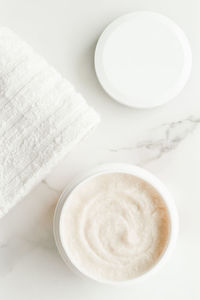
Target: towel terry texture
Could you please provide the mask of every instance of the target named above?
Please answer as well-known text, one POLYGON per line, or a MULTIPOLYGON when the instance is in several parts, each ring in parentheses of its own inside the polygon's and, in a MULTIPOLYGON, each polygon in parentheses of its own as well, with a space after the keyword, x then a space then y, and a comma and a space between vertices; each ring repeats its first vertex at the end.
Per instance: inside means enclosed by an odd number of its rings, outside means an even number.
POLYGON ((38 183, 43 179, 51 169, 60 160, 96 126, 99 121, 99 117, 93 109, 89 107, 81 95, 76 92, 71 84, 65 79, 41 57, 35 53, 31 47, 23 41, 15 34, 7 28, 0 28, 0 217, 4 215, 23 197, 38 183))

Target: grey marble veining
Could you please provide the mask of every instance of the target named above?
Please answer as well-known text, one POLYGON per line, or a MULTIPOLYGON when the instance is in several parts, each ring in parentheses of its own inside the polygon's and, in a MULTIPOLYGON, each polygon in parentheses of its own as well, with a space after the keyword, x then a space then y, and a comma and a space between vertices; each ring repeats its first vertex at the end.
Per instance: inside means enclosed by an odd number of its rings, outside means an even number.
POLYGON ((181 142, 187 138, 200 124, 200 117, 190 116, 180 120, 167 123, 164 123, 157 127, 149 130, 145 132, 141 140, 137 141, 132 145, 128 145, 123 147, 110 148, 109 152, 115 153, 124 152, 132 152, 136 154, 140 157, 138 163, 140 166, 145 164, 161 158, 165 154, 177 148, 181 142))
POLYGON ((45 178, 43 181, 42 179, 42 183, 51 191, 57 194, 59 194, 63 191, 61 190, 59 190, 51 186, 45 178))

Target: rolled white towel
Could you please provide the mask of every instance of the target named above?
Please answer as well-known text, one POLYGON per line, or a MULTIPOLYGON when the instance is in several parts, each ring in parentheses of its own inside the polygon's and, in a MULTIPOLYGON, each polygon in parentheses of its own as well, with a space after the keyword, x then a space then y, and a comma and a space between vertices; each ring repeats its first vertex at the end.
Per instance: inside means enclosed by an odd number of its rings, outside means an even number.
POLYGON ((42 58, 32 50, 32 48, 23 41, 15 34, 7 28, 0 28, 0 217, 4 215, 38 183, 42 180, 59 161, 96 126, 99 121, 99 117, 93 109, 89 107, 83 97, 74 90, 73 86, 42 58))

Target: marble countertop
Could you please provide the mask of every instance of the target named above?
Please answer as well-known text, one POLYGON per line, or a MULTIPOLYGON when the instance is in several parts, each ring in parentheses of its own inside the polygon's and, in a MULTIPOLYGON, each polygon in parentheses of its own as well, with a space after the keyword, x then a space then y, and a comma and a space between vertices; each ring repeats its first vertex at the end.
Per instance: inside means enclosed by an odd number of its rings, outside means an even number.
POLYGON ((77 0, 41 1, 25 0, 0 0, 0 25, 6 25, 13 29, 25 39, 66 77, 73 82, 76 87, 100 114, 102 121, 96 132, 77 147, 19 204, 5 217, 0 220, 0 299, 6 300, 17 299, 24 300, 83 299, 92 300, 151 299, 155 300, 182 299, 200 300, 199 277, 200 261, 199 257, 200 249, 200 170, 200 54, 199 16, 200 4, 198 0, 170 0, 166 1, 152 0, 127 0, 119 1, 77 0), (140 284, 121 288, 111 287, 80 279, 65 266, 57 252, 53 238, 52 225, 54 210, 60 194, 67 183, 77 174, 98 164, 107 162, 125 162, 139 165, 151 171, 163 181, 174 196, 180 218, 180 230, 177 246, 168 264, 152 278, 140 284), (96 78, 93 65, 94 48, 99 34, 110 21, 121 14, 140 9, 152 10, 165 14, 175 20, 183 29, 190 40, 193 54, 193 67, 191 77, 185 88, 178 97, 163 107, 150 110, 136 110, 124 107, 116 103, 104 93, 96 78))

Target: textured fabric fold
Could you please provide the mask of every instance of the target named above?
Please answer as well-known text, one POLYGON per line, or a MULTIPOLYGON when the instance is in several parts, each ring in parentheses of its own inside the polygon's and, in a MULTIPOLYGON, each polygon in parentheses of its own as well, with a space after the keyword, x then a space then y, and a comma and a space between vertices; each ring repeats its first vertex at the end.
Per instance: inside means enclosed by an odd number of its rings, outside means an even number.
POLYGON ((93 109, 89 106, 81 95, 76 92, 72 84, 65 79, 41 57, 33 51, 33 49, 8 28, 0 28, 0 217, 4 215, 33 188, 36 184, 40 182, 61 159, 78 143, 94 129, 99 121, 99 117, 93 109))

